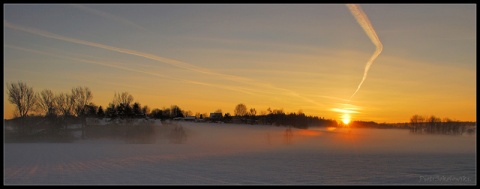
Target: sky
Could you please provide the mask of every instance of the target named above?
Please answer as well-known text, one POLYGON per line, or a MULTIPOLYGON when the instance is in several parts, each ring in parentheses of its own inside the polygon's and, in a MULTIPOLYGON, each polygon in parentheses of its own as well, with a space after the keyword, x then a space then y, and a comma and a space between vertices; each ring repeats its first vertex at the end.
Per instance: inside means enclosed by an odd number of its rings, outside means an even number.
POLYGON ((301 111, 308 115, 339 120, 347 114, 353 120, 384 122, 407 122, 415 114, 467 121, 476 121, 476 4, 359 4, 371 25, 370 35, 345 4, 4 4, 4 118, 13 118, 14 106, 8 101, 6 84, 22 81, 38 92, 48 88, 55 93, 69 93, 71 89, 79 86, 88 87, 93 93, 93 103, 107 107, 116 92, 127 92, 133 96, 135 101, 154 109, 177 105, 184 110, 189 110, 194 113, 209 113, 219 109, 232 115, 236 105, 242 103, 249 109, 254 107, 259 114, 269 109, 282 109, 287 113, 301 111), (372 30, 378 39, 377 43, 371 37, 372 30), (378 56, 373 61, 369 61, 376 52, 378 56), (383 47, 380 52, 377 47, 380 42, 383 47))

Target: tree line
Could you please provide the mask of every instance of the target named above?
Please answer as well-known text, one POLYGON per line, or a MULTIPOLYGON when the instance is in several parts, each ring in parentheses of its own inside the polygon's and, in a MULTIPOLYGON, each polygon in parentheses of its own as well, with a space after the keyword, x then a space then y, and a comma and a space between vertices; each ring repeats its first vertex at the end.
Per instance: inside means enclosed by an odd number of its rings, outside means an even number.
POLYGON ((438 134, 457 135, 461 135, 465 133, 470 134, 475 133, 476 129, 476 122, 472 122, 455 120, 448 118, 441 118, 434 115, 426 116, 416 114, 410 117, 410 122, 400 123, 378 123, 371 121, 352 121, 349 125, 350 127, 361 128, 368 128, 387 129, 391 128, 404 129, 409 129, 411 133, 418 134, 438 134))
MULTIPOLYGON (((245 104, 241 103, 235 107, 234 112, 235 118, 237 118, 237 122, 249 124, 260 124, 282 126, 291 126, 297 128, 305 129, 309 127, 316 126, 338 126, 337 122, 334 120, 326 119, 315 116, 306 116, 300 109, 296 114, 295 112, 287 113, 282 110, 284 109, 274 109, 268 108, 266 112, 262 112, 258 116, 256 109, 252 108, 248 109, 245 104)), ((227 118, 226 122, 231 122, 231 118, 229 121, 227 118)))
POLYGON ((93 101, 93 92, 87 87, 75 87, 71 89, 70 93, 55 93, 49 89, 45 89, 39 92, 34 91, 32 87, 21 81, 15 83, 7 83, 7 93, 9 102, 15 106, 14 116, 15 124, 15 129, 19 135, 29 135, 35 132, 35 125, 48 125, 47 131, 53 134, 65 134, 68 124, 80 124, 82 128, 82 138, 85 134, 84 132, 86 125, 86 118, 102 118, 119 119, 146 118, 159 119, 163 120, 189 116, 195 116, 195 118, 216 122, 255 124, 265 124, 281 126, 291 126, 299 128, 306 128, 310 126, 337 126, 337 121, 306 115, 300 111, 297 113, 286 113, 281 109, 269 109, 258 113, 255 108, 248 109, 245 104, 241 103, 235 107, 233 116, 229 113, 223 114, 221 108, 213 112, 220 116, 211 117, 206 113, 201 114, 197 112, 195 115, 189 110, 184 110, 176 105, 172 105, 168 108, 154 108, 152 111, 148 105, 142 106, 140 102, 134 101, 134 97, 127 92, 115 92, 112 100, 106 108, 96 105, 93 101))
POLYGON ((447 118, 440 119, 442 118, 433 115, 429 116, 424 116, 416 114, 410 118, 409 128, 412 133, 429 134, 443 134, 460 135, 466 132, 469 133, 475 132, 474 128, 469 126, 476 126, 476 122, 464 122, 447 118))

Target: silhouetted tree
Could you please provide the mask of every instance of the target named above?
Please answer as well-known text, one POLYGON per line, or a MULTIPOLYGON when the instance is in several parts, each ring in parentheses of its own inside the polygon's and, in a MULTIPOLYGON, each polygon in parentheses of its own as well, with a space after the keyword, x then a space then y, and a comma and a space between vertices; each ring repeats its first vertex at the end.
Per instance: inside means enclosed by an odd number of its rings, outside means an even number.
POLYGON ((414 115, 410 118, 410 122, 412 127, 411 128, 413 132, 417 132, 422 130, 424 128, 421 128, 425 120, 425 118, 423 116, 416 114, 414 115))
POLYGON ((251 108, 248 114, 250 118, 250 120, 249 120, 251 124, 255 124, 256 121, 255 117, 257 113, 258 112, 254 109, 256 108, 251 108))
POLYGON ((71 99, 71 95, 65 93, 61 93, 57 95, 55 99, 56 101, 57 106, 60 111, 61 115, 65 117, 68 116, 72 115, 73 109, 73 104, 71 99))
POLYGON ((467 129, 468 122, 455 121, 448 118, 441 119, 433 115, 425 118, 424 116, 415 115, 411 117, 410 126, 410 131, 413 133, 439 134, 452 134, 454 135, 463 134, 467 129))
POLYGON ((116 106, 120 106, 118 105, 123 104, 126 108, 126 106, 130 106, 134 99, 132 95, 127 92, 124 92, 120 93, 115 93, 114 96, 112 103, 116 106))
POLYGON ((100 118, 104 118, 105 117, 105 113, 102 106, 99 106, 97 112, 97 117, 100 118))
POLYGON ((225 113, 224 116, 224 122, 228 123, 232 121, 232 115, 231 117, 230 113, 225 113))
POLYGON ((28 134, 31 130, 30 125, 26 123, 28 114, 30 111, 34 111, 37 102, 38 96, 34 91, 33 88, 22 82, 14 83, 7 84, 7 94, 9 102, 15 105, 16 108, 14 114, 15 117, 20 117, 19 121, 22 122, 15 125, 15 129, 21 134, 28 134))
POLYGON ((141 107, 140 103, 136 102, 135 102, 132 107, 133 115, 133 117, 137 118, 144 117, 141 107))
POLYGON ((246 105, 242 103, 239 104, 235 107, 234 112, 235 116, 239 116, 242 117, 247 115, 248 114, 246 105))
POLYGON ((86 109, 87 105, 89 105, 93 97, 92 93, 88 87, 78 87, 72 89, 72 100, 74 109, 73 109, 76 116, 81 119, 82 125, 82 138, 85 138, 85 134, 86 116, 86 109))
POLYGON ((95 104, 91 103, 90 104, 86 106, 86 116, 89 117, 97 117, 97 112, 98 108, 95 104))
POLYGON ((117 109, 113 103, 110 103, 105 112, 107 118, 109 118, 114 119, 118 117, 117 109))
POLYGON ((173 118, 173 114, 170 108, 165 108, 165 106, 162 110, 162 118, 165 119, 169 119, 173 118))
POLYGON ((93 97, 93 95, 89 88, 87 87, 78 87, 76 88, 72 88, 71 93, 72 91, 71 97, 72 101, 73 109, 74 114, 78 117, 82 117, 86 112, 87 105, 89 105, 93 97))
POLYGON ((192 111, 188 110, 184 110, 183 113, 184 116, 189 116, 193 115, 192 111))
POLYGON ((426 119, 427 125, 427 132, 430 133, 435 133, 439 127, 440 125, 441 119, 433 115, 432 115, 426 119))
POLYGON ((116 108, 116 112, 119 118, 123 119, 135 117, 134 116, 133 110, 131 106, 127 104, 120 103, 116 108))
POLYGON ((150 117, 156 119, 164 119, 163 115, 163 111, 157 108, 156 108, 154 109, 150 112, 149 118, 150 117))
POLYGON ((59 120, 57 116, 60 112, 60 110, 57 104, 57 100, 56 97, 57 97, 51 90, 45 89, 40 92, 40 93, 39 97, 37 101, 37 106, 36 110, 41 114, 44 114, 44 117, 48 123, 46 124, 47 126, 47 130, 48 134, 53 135, 58 135, 62 125, 61 120, 59 120))
POLYGON ((57 106, 57 102, 55 98, 55 96, 51 90, 46 89, 42 91, 41 92, 39 98, 37 102, 37 110, 41 112, 46 116, 52 115, 56 116, 57 114, 58 107, 57 106))
POLYGON ((141 110, 143 115, 146 116, 150 114, 150 108, 149 107, 145 105, 146 106, 143 106, 141 110))
POLYGON ((68 94, 64 93, 61 93, 57 95, 55 99, 56 101, 56 103, 63 120, 64 128, 66 129, 69 123, 70 116, 71 118, 73 114, 73 108, 74 104, 73 103, 72 96, 68 94))
POLYGON ((26 84, 22 82, 17 82, 19 83, 13 83, 7 84, 7 93, 9 102, 10 102, 16 106, 16 110, 18 114, 19 117, 26 117, 30 111, 34 110, 35 106, 37 102, 38 96, 34 91, 32 87, 27 86, 26 84))
POLYGON ((172 105, 170 109, 171 113, 170 115, 172 115, 169 117, 173 118, 178 117, 184 117, 183 111, 182 110, 179 106, 175 105, 172 105))
POLYGON ((250 114, 248 115, 255 116, 257 112, 255 109, 255 108, 251 108, 250 110, 250 114))

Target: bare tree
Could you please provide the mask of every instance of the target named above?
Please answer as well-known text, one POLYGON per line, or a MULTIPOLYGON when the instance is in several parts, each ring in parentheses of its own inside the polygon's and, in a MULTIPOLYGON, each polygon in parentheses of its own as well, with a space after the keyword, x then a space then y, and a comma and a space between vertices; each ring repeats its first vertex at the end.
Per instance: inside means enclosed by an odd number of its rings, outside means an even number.
POLYGON ((17 82, 19 83, 13 83, 7 84, 7 88, 8 98, 9 102, 10 102, 16 106, 16 110, 18 114, 18 116, 23 118, 24 117, 28 116, 29 111, 33 111, 35 107, 38 98, 32 87, 28 87, 25 83, 21 82, 17 82))
POLYGON ((73 112, 77 117, 81 117, 85 113, 87 105, 89 105, 90 104, 93 97, 92 93, 88 87, 76 87, 78 88, 74 88, 70 91, 72 92, 71 97, 73 108, 73 112))
POLYGON ((76 116, 81 119, 82 123, 82 138, 85 138, 86 112, 88 105, 90 105, 93 95, 89 88, 87 87, 78 87, 72 89, 72 94, 71 98, 73 107, 73 111, 76 116))
POLYGON ((42 91, 41 91, 37 105, 38 106, 38 110, 45 114, 47 116, 53 115, 57 115, 58 108, 57 105, 57 100, 54 98, 56 98, 54 94, 51 90, 47 89, 46 89, 42 91))
POLYGON ((242 102, 241 104, 238 104, 234 110, 235 117, 236 116, 244 116, 248 114, 246 104, 245 106, 242 102))
POLYGON ((151 110, 150 109, 146 104, 145 106, 143 106, 141 110, 143 114, 144 116, 145 114, 145 116, 150 114, 151 110))
POLYGON ((115 106, 119 106, 121 104, 128 106, 132 103, 134 99, 132 95, 127 92, 124 92, 120 93, 115 93, 114 96, 113 103, 115 106))
POLYGON ((192 116, 193 115, 192 111, 188 110, 184 110, 183 112, 184 116, 192 116))
POLYGON ((65 117, 72 115, 73 111, 73 102, 71 96, 71 95, 64 93, 59 93, 55 98, 56 103, 60 113, 65 117))
POLYGON ((415 133, 417 132, 421 132, 423 128, 422 129, 423 122, 424 124, 425 118, 423 116, 416 114, 414 115, 410 118, 411 127, 411 131, 415 133))
POLYGON ((410 119, 410 123, 413 125, 417 125, 422 123, 425 122, 425 118, 423 116, 419 115, 415 114, 417 115, 413 115, 410 119))
POLYGON ((256 108, 251 108, 250 111, 250 115, 254 117, 255 115, 256 117, 257 111, 254 109, 256 108))

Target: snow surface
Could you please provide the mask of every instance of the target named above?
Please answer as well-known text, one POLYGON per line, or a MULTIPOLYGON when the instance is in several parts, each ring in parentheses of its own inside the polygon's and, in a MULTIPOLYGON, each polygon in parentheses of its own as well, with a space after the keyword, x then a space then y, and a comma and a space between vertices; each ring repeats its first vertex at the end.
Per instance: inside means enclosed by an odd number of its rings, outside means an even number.
POLYGON ((155 138, 151 144, 133 143, 119 139, 95 139, 77 140, 72 143, 4 143, 4 185, 363 185, 438 185, 447 184, 476 185, 476 135, 451 136, 410 134, 408 130, 396 129, 364 129, 314 128, 306 130, 294 129, 289 130, 285 127, 227 124, 179 122, 176 124, 165 124, 156 126, 155 138), (181 140, 171 133, 178 132, 185 134, 181 140))

